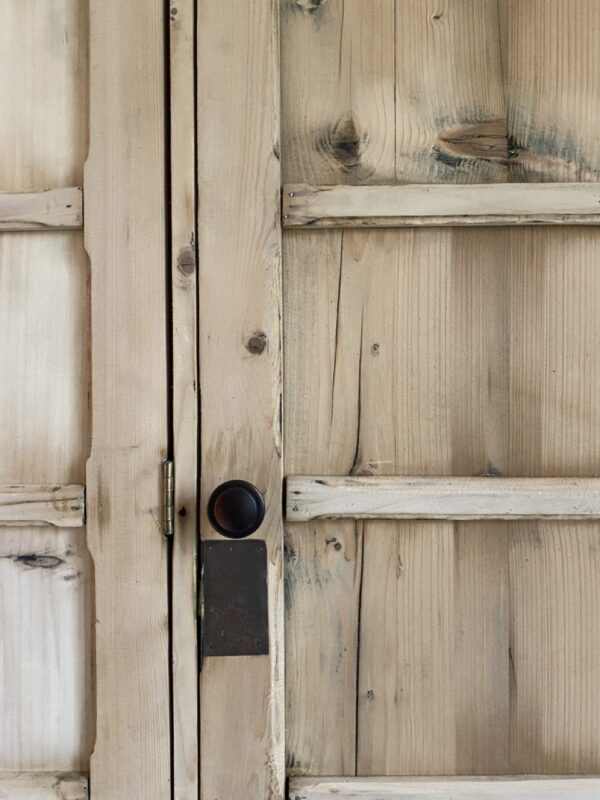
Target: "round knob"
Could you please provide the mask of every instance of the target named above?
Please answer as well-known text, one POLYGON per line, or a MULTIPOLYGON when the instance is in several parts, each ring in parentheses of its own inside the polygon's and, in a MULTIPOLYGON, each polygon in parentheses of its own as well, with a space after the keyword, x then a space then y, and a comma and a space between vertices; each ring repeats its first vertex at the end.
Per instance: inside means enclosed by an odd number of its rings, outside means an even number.
POLYGON ((264 498, 255 486, 245 481, 239 480, 233 480, 224 483, 217 487, 210 496, 207 509, 209 521, 215 530, 227 538, 240 539, 249 536, 259 528, 264 518, 265 512, 264 498))

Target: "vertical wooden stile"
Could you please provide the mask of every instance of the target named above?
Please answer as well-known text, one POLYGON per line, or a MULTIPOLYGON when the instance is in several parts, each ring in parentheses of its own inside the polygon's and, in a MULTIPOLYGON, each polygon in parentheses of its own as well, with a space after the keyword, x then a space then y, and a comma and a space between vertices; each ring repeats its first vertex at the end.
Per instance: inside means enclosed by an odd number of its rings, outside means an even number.
POLYGON ((166 545, 162 533, 161 463, 167 451, 165 182, 164 175, 164 17, 162 0, 135 0, 125 5, 117 0, 90 0, 90 149, 85 171, 85 241, 91 264, 92 374, 92 449, 87 471, 89 540, 95 571, 95 618, 97 723, 95 747, 91 762, 91 796, 100 800, 121 800, 125 796, 155 800, 166 800, 170 795, 168 621, 166 545))
POLYGON ((172 602, 173 762, 174 800, 196 800, 198 792, 197 703, 198 690, 196 569, 198 404, 197 397, 197 293, 195 214, 194 4, 193 0, 170 0, 170 110, 171 278, 173 401, 173 457, 175 464, 175 506, 172 560, 172 602))
POLYGON ((281 294, 278 38, 278 0, 250 3, 245 0, 202 0, 198 6, 198 223, 201 419, 201 537, 215 538, 204 511, 209 494, 220 482, 238 477, 254 483, 266 498, 266 519, 254 538, 267 542, 268 568, 270 652, 269 656, 205 657, 200 676, 200 728, 201 794, 202 800, 250 798, 278 800, 284 796, 282 512, 281 501, 282 474, 280 312, 281 294))

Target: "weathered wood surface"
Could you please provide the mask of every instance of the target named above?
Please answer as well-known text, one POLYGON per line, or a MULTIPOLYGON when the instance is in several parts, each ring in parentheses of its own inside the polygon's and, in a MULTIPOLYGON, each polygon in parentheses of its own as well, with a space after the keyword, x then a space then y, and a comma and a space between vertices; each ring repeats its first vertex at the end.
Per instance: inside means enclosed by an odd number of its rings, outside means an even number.
POLYGON ((548 225, 600 225, 600 188, 590 183, 511 184, 454 185, 339 186, 311 186, 299 184, 289 184, 283 187, 283 225, 289 227, 333 228, 340 227, 378 227, 472 225, 486 226, 543 224, 548 225))
POLYGON ((83 776, 48 772, 44 773, 0 773, 0 800, 88 800, 88 783, 87 778, 83 776))
POLYGON ((372 779, 296 779, 291 781, 290 800, 325 800, 332 797, 341 800, 382 800, 389 798, 412 800, 481 800, 555 800, 596 800, 600 794, 600 778, 549 778, 540 776, 510 779, 489 778, 473 779, 450 779, 434 781, 423 779, 376 778, 372 779))
POLYGON ((344 477, 288 476, 286 480, 286 517, 291 523, 321 518, 382 519, 444 519, 461 520, 538 518, 579 519, 600 519, 600 479, 533 478, 397 477, 350 476, 344 477))
MULTIPOLYGON (((395 124, 393 80, 395 3, 391 0, 347 0, 317 7, 312 3, 291 3, 282 5, 282 169, 284 182, 332 183, 380 183, 394 176, 395 152, 388 145, 393 141, 395 124), (369 120, 369 134, 362 126, 369 120)), ((311 525, 286 524, 286 753, 290 774, 354 774, 356 767, 356 702, 363 526, 352 522, 311 525)), ((356 284, 342 287, 340 266, 347 251, 344 231, 286 232, 284 239, 285 474, 348 473, 354 461, 359 413, 357 402, 360 369, 361 323, 337 326, 335 309, 360 296, 356 284)))
POLYGON ((197 605, 196 589, 198 476, 197 303, 195 177, 194 56, 194 0, 171 0, 169 12, 170 40, 170 150, 172 330, 173 456, 176 465, 174 497, 175 507, 172 561, 172 616, 171 629, 172 641, 174 797, 178 800, 198 800, 198 698, 197 605))
MULTIPOLYGON (((596 622, 599 524, 539 520, 519 522, 315 522, 287 525, 287 759, 292 774, 464 774, 597 772, 600 768, 600 629, 596 622)), ((600 431, 600 355, 597 351, 600 238, 594 228, 564 228, 286 231, 284 237, 286 475, 427 475, 596 476, 600 431)), ((600 4, 582 0, 574 14, 570 0, 482 2, 330 0, 326 3, 297 2, 283 5, 283 93, 282 164, 284 183, 313 185, 426 183, 431 184, 596 181, 600 175, 596 111, 600 104, 600 56, 594 33, 600 25, 600 4)))
POLYGON ((93 275, 91 301, 92 341, 92 446, 87 472, 89 546, 94 560, 97 726, 91 769, 92 797, 102 800, 122 800, 124 793, 147 800, 165 800, 171 789, 168 624, 167 546, 162 533, 162 462, 167 453, 167 419, 165 177, 164 3, 159 0, 135 0, 124 7, 118 0, 90 0, 90 147, 85 169, 86 220, 85 238, 93 275))
MULTIPOLYGON (((35 232, 0 232, 0 484, 84 485, 85 463, 89 449, 89 271, 81 231, 42 230, 35 232)), ((83 529, 3 526, 0 532, 0 771, 54 770, 87 771, 94 734, 94 704, 92 692, 92 569, 83 529)), ((83 184, 82 168, 87 149, 87 93, 88 37, 86 4, 70 0, 4 0, 0 14, 0 108, 0 188, 4 193, 31 194, 45 187, 77 187, 83 184)))
POLYGON ((285 793, 284 747, 283 566, 281 386, 281 245, 280 222, 278 0, 256 3, 222 0, 198 5, 197 77, 198 95, 197 135, 199 204, 198 214, 199 312, 201 419, 201 535, 204 540, 218 536, 210 527, 204 510, 209 495, 220 482, 237 477, 254 483, 266 498, 266 517, 255 537, 267 541, 268 563, 270 655, 261 657, 205 658, 200 676, 201 795, 203 799, 255 797, 279 800, 285 793))
POLYGON ((31 193, 0 193, 0 234, 9 231, 72 230, 81 228, 83 224, 83 194, 81 188, 75 188, 53 189, 31 193))
POLYGON ((85 521, 85 490, 83 486, 0 485, 0 525, 50 525, 58 527, 75 528, 83 526, 85 521))

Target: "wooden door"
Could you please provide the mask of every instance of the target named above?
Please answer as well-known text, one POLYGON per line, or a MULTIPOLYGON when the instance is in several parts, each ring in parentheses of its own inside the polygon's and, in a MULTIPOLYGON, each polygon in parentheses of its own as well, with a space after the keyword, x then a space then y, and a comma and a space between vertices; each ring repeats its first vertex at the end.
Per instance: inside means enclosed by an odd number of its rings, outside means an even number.
MULTIPOLYGON (((201 447, 201 534, 204 544, 204 589, 216 581, 207 549, 220 539, 205 513, 209 496, 221 482, 239 478, 255 485, 266 498, 266 521, 248 541, 266 542, 270 652, 211 655, 212 637, 205 644, 200 680, 200 788, 202 800, 365 798, 598 798, 600 749, 599 513, 600 389, 600 216, 598 110, 600 103, 600 4, 599 0, 201 0, 197 4, 197 117, 201 447)), ((204 596, 204 631, 215 621, 204 596)))
MULTIPOLYGON (((167 256, 165 31, 169 21, 162 0, 135 0, 127 4, 101 0, 3 0, 0 9, 0 433, 0 797, 10 800, 121 800, 125 797, 168 800, 176 769, 171 762, 171 742, 180 759, 179 738, 172 734, 170 702, 175 671, 170 669, 169 566, 180 563, 182 536, 176 549, 165 537, 163 525, 163 463, 170 455, 167 256)), ((195 758, 186 778, 193 780, 195 758)))

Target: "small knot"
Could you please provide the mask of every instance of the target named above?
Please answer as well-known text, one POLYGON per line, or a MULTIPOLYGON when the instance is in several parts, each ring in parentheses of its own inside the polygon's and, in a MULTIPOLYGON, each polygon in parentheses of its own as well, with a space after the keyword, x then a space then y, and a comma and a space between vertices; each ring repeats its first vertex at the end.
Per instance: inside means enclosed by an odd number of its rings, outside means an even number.
POLYGON ((253 334, 246 343, 246 348, 250 353, 259 355, 263 353, 267 346, 268 338, 264 332, 258 331, 253 334))
POLYGON ((190 246, 182 248, 178 257, 177 264, 179 271, 186 275, 192 275, 195 270, 195 254, 193 249, 190 246))
POLYGON ((362 134, 352 112, 347 112, 334 124, 326 128, 317 144, 318 149, 346 169, 356 168, 360 163, 366 135, 362 134))

